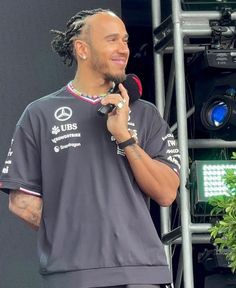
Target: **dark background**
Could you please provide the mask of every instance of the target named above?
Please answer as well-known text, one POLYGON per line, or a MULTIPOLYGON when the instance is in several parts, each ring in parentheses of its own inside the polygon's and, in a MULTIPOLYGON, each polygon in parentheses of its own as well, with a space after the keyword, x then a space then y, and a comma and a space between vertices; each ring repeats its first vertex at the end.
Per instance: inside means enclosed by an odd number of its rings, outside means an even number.
MULTIPOLYGON (((1 59, 0 72, 0 162, 1 168, 6 156, 15 125, 22 112, 28 103, 38 98, 57 90, 70 80, 73 76, 74 72, 74 68, 67 68, 56 54, 51 51, 50 44, 52 36, 49 32, 52 29, 65 30, 65 24, 69 18, 77 12, 83 9, 98 8, 109 8, 121 16, 121 1, 115 0, 78 1, 70 0, 60 0, 56 1, 40 0, 26 0, 22 1, 10 0, 0 0, 0 55, 1 59)), ((0 192, 0 288, 36 288, 41 287, 40 277, 38 273, 38 263, 36 247, 36 233, 15 217, 8 210, 8 196, 0 192)))
MULTIPOLYGON (((126 73, 136 73, 143 83, 143 93, 142 98, 155 103, 154 91, 153 53, 151 0, 89 0, 85 1, 63 0, 52 1, 46 0, 26 0, 22 1, 12 0, 0 0, 0 56, 1 60, 0 71, 0 168, 2 168, 9 146, 15 125, 27 104, 35 100, 59 89, 74 77, 74 67, 67 68, 62 61, 51 49, 50 44, 53 36, 48 32, 52 29, 65 30, 65 24, 71 16, 83 9, 100 8, 109 8, 121 16, 125 23, 130 37, 129 43, 131 54, 126 73)), ((8 196, 0 192, 0 288, 37 288, 41 287, 40 275, 38 273, 38 263, 36 247, 36 240, 37 234, 8 211, 8 196)), ((193 249, 194 261, 194 272, 196 287, 203 288, 205 271, 197 262, 199 251, 206 248, 195 245, 193 249)), ((222 152, 211 149, 210 153, 202 150, 200 155, 190 150, 191 159, 201 158, 217 156, 222 152)), ((160 229, 159 207, 151 202, 151 213, 158 233, 160 229)), ((170 14, 170 0, 162 0, 162 20, 170 14)), ((179 247, 174 247, 174 277, 179 258, 179 247)), ((171 107, 170 124, 173 124, 176 120, 175 104, 173 99, 171 107)), ((175 220, 173 225, 179 226, 178 206, 175 202, 173 209, 175 220)), ((164 55, 164 62, 166 75, 169 71, 171 55, 164 55)), ((192 135, 196 125, 190 124, 190 137, 192 135)))
MULTIPOLYGON (((10 0, 6 1, 0 0, 0 54, 1 60, 0 73, 0 167, 2 168, 9 146, 15 125, 27 104, 58 89, 67 83, 74 76, 74 67, 69 68, 64 65, 58 55, 52 52, 50 45, 52 35, 48 32, 52 29, 65 30, 65 24, 71 16, 83 9, 100 8, 109 8, 124 18, 130 38, 131 58, 127 69, 128 73, 135 73, 142 79, 144 91, 143 98, 154 102, 153 89, 152 38, 151 13, 151 0, 108 0, 84 1, 62 0, 55 1, 41 0, 26 0, 22 1, 10 0), (140 51, 140 47, 144 44, 146 48, 140 51)), ((40 277, 38 273, 38 263, 36 247, 36 238, 37 234, 8 211, 8 196, 0 192, 0 288, 37 288, 41 286, 40 277)))

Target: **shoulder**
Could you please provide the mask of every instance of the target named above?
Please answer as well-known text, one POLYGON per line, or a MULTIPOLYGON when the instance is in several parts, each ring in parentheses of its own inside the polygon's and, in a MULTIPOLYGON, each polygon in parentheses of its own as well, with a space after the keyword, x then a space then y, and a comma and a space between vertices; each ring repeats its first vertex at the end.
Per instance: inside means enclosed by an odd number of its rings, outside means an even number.
POLYGON ((130 108, 131 112, 131 119, 138 125, 144 129, 147 129, 149 132, 158 133, 164 134, 169 133, 169 126, 168 124, 163 118, 155 105, 145 100, 141 99, 140 99, 132 103, 130 108))
POLYGON ((148 101, 141 99, 136 100, 133 104, 132 102, 132 106, 136 107, 134 106, 136 106, 140 108, 141 109, 145 109, 149 111, 152 111, 154 113, 158 113, 159 115, 159 112, 156 106, 152 103, 148 101))
POLYGON ((138 100, 132 103, 131 105, 131 109, 134 109, 138 114, 143 116, 145 115, 149 118, 153 119, 153 118, 157 119, 158 117, 158 120, 162 121, 163 119, 157 107, 152 103, 148 101, 142 99, 138 99, 138 100))
POLYGON ((27 105, 26 110, 31 110, 46 106, 47 105, 51 103, 49 102, 53 102, 58 100, 62 97, 67 93, 66 86, 65 86, 60 89, 54 92, 40 98, 28 104, 28 107, 27 105))
POLYGON ((60 101, 60 99, 65 97, 67 94, 66 86, 65 86, 60 89, 54 92, 40 98, 28 104, 22 114, 18 122, 18 124, 22 123, 23 119, 26 119, 35 115, 37 115, 45 112, 53 105, 59 101, 60 101))

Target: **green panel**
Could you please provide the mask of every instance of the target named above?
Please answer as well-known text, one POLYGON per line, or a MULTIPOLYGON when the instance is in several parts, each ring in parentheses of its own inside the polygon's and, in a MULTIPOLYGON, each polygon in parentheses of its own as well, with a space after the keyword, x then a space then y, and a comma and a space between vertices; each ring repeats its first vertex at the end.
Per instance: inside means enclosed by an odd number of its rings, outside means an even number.
POLYGON ((211 160, 209 161, 196 161, 196 168, 197 192, 197 200, 195 196, 195 199, 199 202, 207 202, 210 197, 222 195, 228 195, 228 190, 222 178, 225 173, 227 169, 236 169, 236 160, 211 160))
POLYGON ((208 203, 210 196, 210 194, 215 196, 213 192, 217 195, 227 195, 227 189, 222 193, 221 189, 224 184, 222 179, 223 173, 225 169, 236 169, 236 160, 205 160, 201 161, 199 160, 193 162, 191 166, 190 173, 190 182, 189 189, 190 187, 191 205, 191 212, 193 216, 209 216, 212 209, 212 206, 208 203), (215 167, 219 175, 214 176, 212 172, 215 169, 206 169, 205 165, 211 165, 212 168, 215 167), (207 187, 211 191, 206 191, 204 183, 205 180, 212 180, 207 187), (218 179, 212 179, 209 177, 218 177, 218 179), (203 169, 205 166, 205 176, 203 173, 203 169), (224 169, 221 168, 224 167, 224 169))

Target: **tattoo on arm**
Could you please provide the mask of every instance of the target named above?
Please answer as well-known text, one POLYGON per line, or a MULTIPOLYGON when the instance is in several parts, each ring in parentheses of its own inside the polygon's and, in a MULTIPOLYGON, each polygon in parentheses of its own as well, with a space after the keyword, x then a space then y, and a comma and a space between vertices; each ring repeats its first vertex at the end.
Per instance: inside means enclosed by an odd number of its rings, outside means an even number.
POLYGON ((131 152, 132 152, 135 158, 134 160, 140 160, 142 157, 138 150, 136 145, 135 144, 133 145, 128 146, 131 148, 131 152))
POLYGON ((9 207, 10 211, 25 221, 33 228, 37 230, 39 226, 41 220, 42 208, 42 199, 38 197, 32 195, 26 194, 20 191, 11 191, 9 198, 9 207))
POLYGON ((15 204, 19 209, 23 209, 23 210, 27 208, 29 204, 27 200, 26 202, 25 197, 22 197, 22 196, 23 195, 16 192, 11 192, 10 194, 11 202, 15 204))

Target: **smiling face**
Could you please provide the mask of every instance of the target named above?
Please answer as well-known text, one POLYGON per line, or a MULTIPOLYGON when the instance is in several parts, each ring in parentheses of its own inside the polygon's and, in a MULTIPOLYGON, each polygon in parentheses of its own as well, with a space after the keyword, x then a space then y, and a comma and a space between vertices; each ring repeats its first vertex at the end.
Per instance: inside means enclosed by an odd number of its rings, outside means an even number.
POLYGON ((117 16, 112 13, 100 13, 95 15, 88 18, 85 31, 87 40, 87 56, 86 63, 91 71, 91 73, 95 73, 98 77, 102 77, 105 81, 109 81, 122 82, 125 78, 125 71, 127 64, 129 56, 128 39, 128 35, 124 23, 117 16))

